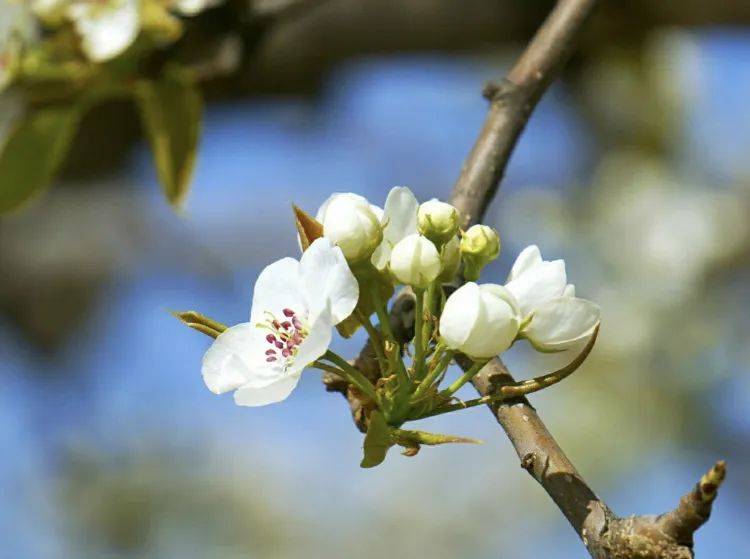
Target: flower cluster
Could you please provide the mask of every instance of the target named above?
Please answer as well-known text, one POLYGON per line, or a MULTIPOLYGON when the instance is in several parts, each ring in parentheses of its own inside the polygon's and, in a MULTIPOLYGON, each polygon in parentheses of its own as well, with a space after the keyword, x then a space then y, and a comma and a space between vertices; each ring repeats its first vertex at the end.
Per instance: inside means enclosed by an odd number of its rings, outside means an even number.
POLYGON ((400 444, 412 455, 420 445, 464 440, 400 428, 405 422, 454 410, 455 393, 492 358, 505 352, 516 340, 527 339, 538 351, 557 352, 577 347, 585 358, 598 331, 600 312, 596 304, 576 297, 574 285, 568 284, 563 260, 545 261, 536 246, 529 246, 518 255, 505 284, 476 283, 484 267, 499 255, 501 243, 496 230, 481 224, 462 230, 460 213, 451 205, 434 199, 420 205, 410 189, 396 186, 390 192, 382 209, 353 193, 334 194, 322 205, 315 218, 297 209, 297 224, 303 253, 300 261, 285 257, 264 269, 256 282, 249 322, 226 328, 195 313, 180 315, 186 323, 216 338, 203 360, 203 378, 214 393, 233 391, 236 403, 256 407, 285 399, 297 384, 304 367, 314 367, 344 379, 369 411, 364 466, 379 464, 389 446, 400 444), (378 378, 371 378, 329 349, 334 326, 346 336, 362 325, 370 337, 378 378), (407 287, 416 304, 413 332, 397 336, 389 322, 387 298, 399 284, 407 287), (442 384, 450 363, 461 354, 465 373, 445 388, 442 384), (373 313, 379 324, 371 322, 373 313))
MULTIPOLYGON (((45 73, 39 66, 49 49, 40 44, 44 41, 49 45, 74 43, 87 60, 97 63, 109 61, 131 48, 140 36, 144 41, 164 45, 176 41, 181 33, 181 26, 178 16, 193 16, 219 3, 222 0, 0 0, 0 11, 3 15, 0 25, 0 91, 6 87, 20 71, 25 69, 29 74, 45 73), (22 63, 24 54, 29 54, 25 68, 22 63), (68 35, 72 28, 74 35, 68 35)), ((65 54, 63 48, 56 48, 55 58, 65 54)))

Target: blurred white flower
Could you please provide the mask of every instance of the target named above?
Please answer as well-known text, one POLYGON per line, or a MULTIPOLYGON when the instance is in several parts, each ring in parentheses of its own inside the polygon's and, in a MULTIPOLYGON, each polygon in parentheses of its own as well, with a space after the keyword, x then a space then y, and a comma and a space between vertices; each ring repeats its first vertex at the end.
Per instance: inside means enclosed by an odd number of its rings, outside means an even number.
POLYGON ((333 246, 328 239, 322 238, 313 242, 299 260, 284 258, 266 267, 259 276, 255 286, 249 322, 235 325, 219 335, 204 356, 202 374, 207 387, 213 392, 219 394, 235 390, 234 398, 237 405, 260 406, 284 400, 296 386, 304 368, 323 355, 327 350, 332 338, 332 328, 351 314, 358 300, 358 285, 340 248, 333 246))
POLYGON ((83 50, 90 59, 97 62, 109 60, 119 55, 129 48, 138 36, 141 24, 139 0, 74 0, 68 8, 67 12, 81 38, 83 50))
POLYGON ((535 348, 541 351, 560 351, 570 348, 590 336, 600 321, 600 310, 597 304, 575 297, 575 287, 567 282, 564 260, 544 261, 537 246, 532 244, 521 252, 514 263, 505 286, 514 296, 518 303, 522 323, 521 335, 529 340, 535 348))
POLYGON ((324 236, 340 247, 347 259, 352 262, 360 262, 370 257, 381 242, 383 235, 380 219, 383 211, 368 202, 366 198, 352 193, 337 193, 329 197, 319 209, 316 218, 323 226, 323 232, 324 236))
POLYGON ((419 204, 416 198, 408 187, 394 187, 389 193, 381 217, 381 221, 383 228, 383 241, 373 254, 372 261, 376 268, 382 270, 386 268, 389 262, 392 250, 401 240, 410 235, 417 233, 417 216, 419 204))
POLYGON ((462 352, 475 359, 490 358, 500 354, 509 348, 518 335, 520 323, 520 312, 514 296, 510 291, 500 285, 490 284, 479 285, 470 281, 458 289, 448 297, 439 322, 439 331, 442 339, 451 349, 462 352))
POLYGON ((0 92, 7 88, 15 77, 19 67, 22 50, 26 44, 37 36, 38 29, 26 2, 18 0, 0 0, 0 92))
POLYGON ((442 266, 440 256, 435 246, 430 240, 423 236, 415 233, 408 236, 398 242, 392 251, 389 263, 390 270, 394 277, 402 283, 416 288, 425 289, 440 273, 442 266))
POLYGON ((224 0, 173 0, 172 7, 174 10, 182 15, 189 16, 194 16, 207 9, 215 6, 221 3, 224 0))

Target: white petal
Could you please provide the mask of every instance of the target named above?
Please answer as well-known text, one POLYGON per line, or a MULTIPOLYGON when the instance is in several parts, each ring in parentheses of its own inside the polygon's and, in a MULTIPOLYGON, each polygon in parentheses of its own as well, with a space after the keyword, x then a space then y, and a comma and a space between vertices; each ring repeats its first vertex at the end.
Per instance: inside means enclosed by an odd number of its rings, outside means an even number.
POLYGON ((268 363, 264 352, 269 347, 265 339, 265 332, 250 323, 242 323, 228 329, 219 335, 204 355, 202 367, 202 376, 209 390, 217 394, 224 393, 248 384, 259 386, 267 385, 276 381, 284 375, 283 368, 276 363, 268 363))
POLYGON ((387 266, 389 262, 393 247, 389 242, 384 240, 375 250, 371 258, 372 264, 379 270, 384 270, 387 266))
POLYGON ((572 284, 567 284, 563 292, 562 297, 575 297, 575 286, 572 284))
POLYGON ((511 291, 518 301, 522 314, 526 316, 538 307, 551 299, 562 296, 567 284, 566 277, 565 264, 563 260, 558 260, 551 262, 542 262, 522 273, 506 284, 507 289, 511 291))
POLYGON ((255 283, 250 319, 251 323, 255 324, 265 321, 264 313, 269 312, 280 318, 285 308, 291 309, 298 313, 306 313, 308 309, 300 278, 300 263, 296 260, 288 257, 279 260, 266 267, 261 273, 255 283))
POLYGON ((352 273, 340 248, 332 245, 329 239, 319 238, 313 242, 303 255, 300 262, 301 283, 306 295, 307 302, 310 312, 309 321, 315 321, 317 317, 325 308, 330 307, 333 324, 338 324, 352 313, 357 303, 359 292, 357 280, 352 273))
POLYGON ((535 266, 542 263, 542 257, 539 248, 535 245, 531 245, 527 247, 519 254, 514 263, 507 280, 509 282, 515 279, 535 266))
POLYGON ((329 309, 325 309, 315 322, 310 325, 310 329, 308 335, 300 345, 292 363, 288 370, 288 374, 299 374, 302 370, 324 354, 328 349, 331 343, 333 326, 329 309))
POLYGON ((519 304, 514 295, 506 287, 496 284, 488 284, 490 283, 480 285, 480 293, 489 293, 503 300, 508 304, 520 320, 521 317, 521 313, 519 304))
POLYGON ((68 13, 82 39, 82 47, 87 56, 94 61, 102 61, 112 59, 127 49, 133 42, 138 34, 140 26, 138 4, 138 0, 109 0, 105 3, 97 2, 76 2, 69 7, 68 13))
POLYGON ((524 331, 525 335, 534 346, 541 351, 563 351, 591 335, 600 320, 600 310, 599 306, 587 300, 577 298, 561 297, 547 302, 535 310, 533 317, 524 331))
POLYGON ((439 327, 440 335, 451 349, 458 350, 467 340, 476 324, 480 309, 480 293, 479 286, 473 282, 468 282, 450 295, 447 300, 440 318, 439 327))
POLYGON ((326 199, 324 203, 320 207, 316 215, 316 220, 321 223, 325 222, 326 213, 331 202, 339 198, 348 198, 353 203, 358 203, 371 206, 365 197, 352 193, 334 193, 326 199))
POLYGON ((417 232, 417 215, 419 204, 411 190, 405 187, 394 187, 389 193, 385 203, 382 221, 384 228, 384 240, 389 242, 391 247, 407 236, 417 232))
POLYGON ((297 385, 301 376, 297 374, 295 375, 287 375, 273 383, 263 387, 244 386, 238 389, 234 394, 234 400, 237 405, 254 407, 267 405, 285 400, 297 385))
POLYGON ((490 358, 502 353, 509 348, 518 335, 519 325, 519 318, 517 312, 511 305, 512 298, 501 286, 483 285, 479 287, 481 300, 480 311, 476 325, 469 338, 462 347, 462 351, 475 358, 490 358))

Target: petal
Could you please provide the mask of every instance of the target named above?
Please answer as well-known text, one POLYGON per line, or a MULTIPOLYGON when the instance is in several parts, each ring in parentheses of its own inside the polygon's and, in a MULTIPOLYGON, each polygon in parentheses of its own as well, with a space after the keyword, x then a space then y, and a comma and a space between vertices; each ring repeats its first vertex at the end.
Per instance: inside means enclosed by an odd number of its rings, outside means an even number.
POLYGON ((315 322, 311 324, 309 332, 306 338, 300 345, 293 362, 288 369, 288 374, 300 374, 302 370, 324 354, 328 349, 331 343, 333 326, 329 309, 325 309, 315 322))
POLYGON ((535 348, 541 351, 560 351, 565 350, 591 335, 594 329, 600 321, 600 309, 598 305, 585 299, 565 297, 560 297, 547 302, 536 310, 524 333, 535 348))
POLYGON ((330 307, 332 324, 337 324, 349 316, 353 311, 357 303, 359 295, 359 289, 357 281, 350 269, 341 249, 335 246, 326 238, 319 238, 312 243, 302 256, 299 267, 299 271, 308 306, 310 312, 309 319, 312 323, 325 308, 330 307))
POLYGON ((493 294, 508 303, 508 304, 520 320, 521 314, 519 304, 512 292, 505 287, 497 284, 488 283, 480 285, 480 292, 484 293, 485 292, 493 294))
POLYGON ((542 262, 534 266, 506 284, 506 288, 512 292, 519 304, 522 313, 525 317, 550 299, 561 297, 567 284, 566 277, 565 264, 563 260, 558 260, 551 262, 542 262))
POLYGON ((269 312, 279 317, 283 314, 283 309, 288 308, 304 314, 308 309, 302 290, 302 283, 300 279, 300 264, 297 260, 288 257, 279 260, 266 267, 261 273, 255 283, 250 319, 251 324, 256 324, 265 320, 264 312, 269 312))
POLYGON ((462 348, 463 352, 475 358, 489 358, 502 353, 510 347, 518 335, 519 327, 519 316, 502 292, 495 289, 486 289, 484 285, 480 287, 481 304, 479 316, 471 335, 462 348))
POLYGON ((535 266, 542 263, 542 257, 539 248, 535 245, 530 245, 523 250, 518 256, 515 261, 506 282, 509 282, 515 279, 535 266))
POLYGON ((575 297, 575 286, 572 284, 567 284, 563 292, 562 297, 575 297))
POLYGON ((249 383, 256 386, 272 384, 285 374, 282 367, 278 364, 265 362, 265 351, 268 347, 265 337, 265 332, 250 323, 242 323, 228 329, 218 336, 204 356, 202 366, 202 375, 205 383, 212 392, 219 394, 236 389, 249 383))
POLYGON ((447 300, 440 318, 439 327, 440 335, 451 349, 459 349, 468 339, 477 323, 480 310, 480 288, 475 282, 468 282, 450 295, 447 300))
POLYGON ((82 47, 88 57, 94 61, 102 61, 112 59, 128 48, 138 35, 140 25, 138 9, 138 0, 109 0, 105 5, 85 2, 75 3, 70 6, 68 13, 82 39, 82 47))
POLYGON ((387 241, 391 247, 407 236, 417 232, 417 215, 419 204, 411 190, 405 187, 394 187, 389 193, 384 208, 382 222, 384 226, 384 241, 387 241))
POLYGON ((285 400, 297 385, 301 375, 296 375, 287 375, 273 383, 262 387, 244 386, 238 389, 234 394, 234 400, 237 405, 254 407, 267 405, 285 400))
POLYGON ((324 203, 320 207, 316 215, 316 220, 321 223, 325 222, 326 213, 329 206, 332 201, 340 197, 350 198, 352 201, 367 205, 370 205, 366 198, 360 195, 352 193, 334 193, 326 199, 324 203))
POLYGON ((389 262, 393 247, 389 242, 384 240, 375 250, 371 258, 372 264, 379 270, 384 270, 387 266, 389 262))

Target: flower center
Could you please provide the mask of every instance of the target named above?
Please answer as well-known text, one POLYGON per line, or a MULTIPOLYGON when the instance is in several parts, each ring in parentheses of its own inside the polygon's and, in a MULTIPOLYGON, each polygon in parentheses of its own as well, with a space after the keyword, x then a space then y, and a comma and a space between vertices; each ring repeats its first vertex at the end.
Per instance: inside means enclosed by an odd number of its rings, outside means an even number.
POLYGON ((266 320, 257 324, 257 327, 268 330, 270 333, 266 335, 266 340, 270 347, 265 351, 266 361, 270 363, 281 361, 285 367, 292 363, 302 343, 309 333, 304 318, 292 309, 286 308, 282 311, 284 318, 279 320, 272 312, 265 311, 266 320))

